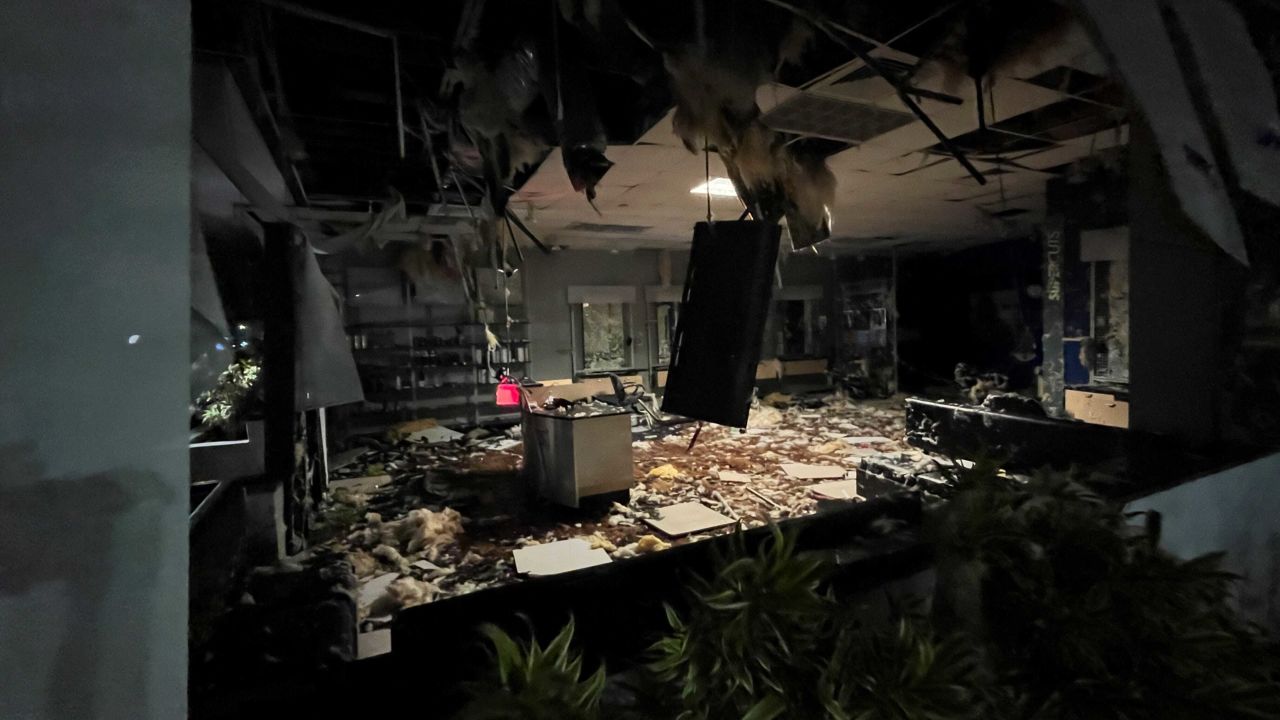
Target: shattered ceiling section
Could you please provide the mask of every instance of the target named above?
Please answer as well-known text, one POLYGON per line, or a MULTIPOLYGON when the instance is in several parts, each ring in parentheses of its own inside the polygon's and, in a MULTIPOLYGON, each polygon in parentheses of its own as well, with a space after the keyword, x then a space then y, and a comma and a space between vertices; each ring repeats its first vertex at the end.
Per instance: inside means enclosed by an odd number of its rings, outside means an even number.
MULTIPOLYGON (((981 104, 967 65, 946 49, 969 19, 955 12, 966 3, 903 2, 889 7, 843 9, 836 39, 816 31, 803 58, 804 75, 788 64, 754 89, 759 122, 810 157, 823 159, 836 184, 830 206, 834 247, 867 250, 907 243, 1017 236, 1044 217, 1044 181, 1070 171, 1072 162, 1127 142, 1125 95, 1079 25, 1038 25, 1040 44, 1023 39, 992 63, 983 81, 981 104), (880 72, 889 74, 959 152, 966 156, 988 182, 980 185, 934 132, 911 110, 880 72), (857 57, 855 49, 870 55, 877 69, 857 57)), ((648 227, 644 233, 627 239, 636 246, 682 246, 688 243, 690 224, 706 214, 708 197, 690 192, 707 176, 733 178, 732 170, 714 152, 706 168, 700 155, 680 154, 684 140, 670 115, 632 145, 608 149, 617 164, 602 181, 595 204, 609 222, 648 227)), ((571 226, 582 219, 570 186, 545 164, 513 198, 554 242, 575 247, 618 247, 571 226)), ((739 198, 712 196, 711 210, 716 219, 737 219, 746 206, 739 198)))
POLYGON ((800 0, 565 0, 519 3, 460 0, 353 4, 339 0, 197 0, 193 7, 196 58, 228 68, 276 163, 315 246, 360 246, 350 238, 418 242, 455 239, 461 260, 509 270, 524 253, 556 246, 617 248, 686 246, 691 224, 704 216, 733 220, 745 213, 784 223, 797 249, 830 238, 837 249, 1021 235, 1044 217, 1044 183, 1079 160, 1127 143, 1130 103, 1145 108, 1165 149, 1171 178, 1191 217, 1233 255, 1244 258, 1229 213, 1231 186, 1272 201, 1276 184, 1274 95, 1247 36, 1249 26, 1224 1, 1140 0, 1153 33, 1132 33, 1133 8, 1120 12, 1111 3, 1004 0, 904 0, 890 4, 800 0), (1185 79, 1168 93, 1143 77, 1144 63, 1160 54, 1161 76, 1185 79), (1212 115, 1218 127, 1203 138, 1196 115, 1212 115), (733 192, 694 193, 715 178, 733 192), (1219 178, 1222 162, 1237 166, 1219 178), (1247 70, 1224 77, 1225 67, 1247 70))

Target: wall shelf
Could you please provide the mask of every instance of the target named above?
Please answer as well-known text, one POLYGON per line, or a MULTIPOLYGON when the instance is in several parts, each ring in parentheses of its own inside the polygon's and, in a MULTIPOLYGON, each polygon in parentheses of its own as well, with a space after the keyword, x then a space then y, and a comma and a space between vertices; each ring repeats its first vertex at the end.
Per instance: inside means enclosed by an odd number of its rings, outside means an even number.
MULTIPOLYGON (((352 349, 365 389, 365 404, 349 416, 348 432, 382 420, 383 426, 423 417, 456 424, 478 424, 483 420, 514 417, 510 411, 494 415, 492 379, 497 368, 521 368, 529 366, 527 334, 528 320, 513 317, 509 326, 500 306, 492 323, 477 322, 465 305, 424 303, 422 297, 413 297, 408 281, 395 268, 341 268, 332 282, 343 293, 345 327, 350 336, 362 335, 360 344, 379 343, 373 346, 352 349), (355 299, 352 294, 375 291, 393 300, 397 281, 398 277, 400 303, 369 304, 355 299), (410 384, 421 378, 450 380, 446 386, 415 387, 410 384), (500 337, 498 352, 489 352, 484 331, 486 327, 500 337), (466 360, 457 364, 428 364, 430 360, 466 360), (414 345, 425 338, 430 344, 414 345), (393 387, 398 377, 403 387, 393 387)), ((523 305, 512 305, 511 311, 523 313, 523 305)))

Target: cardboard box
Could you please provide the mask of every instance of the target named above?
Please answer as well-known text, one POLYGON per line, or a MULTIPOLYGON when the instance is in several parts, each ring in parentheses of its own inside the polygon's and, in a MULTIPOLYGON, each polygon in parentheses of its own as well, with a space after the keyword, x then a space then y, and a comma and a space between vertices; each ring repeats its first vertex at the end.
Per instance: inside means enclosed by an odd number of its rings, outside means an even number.
POLYGON ((1118 399, 1112 394, 1101 392, 1071 389, 1066 389, 1065 394, 1065 409, 1070 416, 1089 423, 1113 427, 1129 428, 1129 404, 1127 400, 1118 399))
POLYGON ((782 364, 782 372, 783 376, 818 375, 825 373, 828 367, 828 361, 825 359, 809 359, 807 360, 800 360, 784 361, 782 364))
POLYGON ((760 362, 757 367, 755 378, 758 380, 777 380, 781 375, 781 366, 778 360, 773 359, 760 362))

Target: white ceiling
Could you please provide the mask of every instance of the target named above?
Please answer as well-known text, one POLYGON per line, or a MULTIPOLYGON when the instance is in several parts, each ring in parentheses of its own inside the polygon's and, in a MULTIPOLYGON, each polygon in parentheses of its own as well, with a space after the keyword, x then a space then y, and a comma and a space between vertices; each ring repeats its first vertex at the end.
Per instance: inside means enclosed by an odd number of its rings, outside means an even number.
MULTIPOLYGON (((914 121, 828 158, 828 164, 837 179, 833 240, 825 245, 835 250, 862 251, 909 243, 965 242, 1020 235, 1043 218, 1045 181, 1053 176, 1037 170, 1054 167, 1126 141, 1127 129, 1107 130, 1029 154, 1008 156, 1025 168, 989 177, 987 185, 981 186, 955 161, 922 152, 939 141, 921 122, 914 121), (1001 220, 987 213, 1017 207, 1029 212, 1001 220)), ((569 184, 558 151, 553 152, 512 200, 512 206, 545 242, 579 248, 679 247, 690 242, 693 224, 706 216, 706 196, 689 193, 705 176, 703 155, 689 153, 672 131, 670 113, 634 145, 611 146, 606 155, 616 163, 597 188, 599 215, 569 184), (585 231, 571 227, 575 222, 641 226, 645 229, 626 233, 585 231)), ((1101 59, 1078 28, 1056 45, 1004 70, 992 85, 993 107, 987 114, 988 124, 1057 102, 1067 94, 1021 81, 1062 64, 1101 76, 1107 74, 1101 59)), ((919 98, 919 105, 950 138, 977 129, 974 89, 968 80, 950 88, 940 72, 920 71, 914 85, 963 98, 962 106, 919 98)), ((906 110, 885 80, 875 78, 833 85, 821 80, 805 89, 862 101, 898 111, 906 110)), ((735 198, 711 198, 715 219, 737 219, 744 206, 735 198)), ((765 107, 791 89, 768 86, 758 91, 758 102, 765 107)), ((725 176, 722 164, 714 153, 710 159, 710 176, 725 176)), ((839 78, 862 64, 857 62, 825 77, 839 78)), ((902 53, 883 47, 876 54, 902 59, 902 53)), ((985 173, 997 166, 975 160, 974 164, 985 173)))

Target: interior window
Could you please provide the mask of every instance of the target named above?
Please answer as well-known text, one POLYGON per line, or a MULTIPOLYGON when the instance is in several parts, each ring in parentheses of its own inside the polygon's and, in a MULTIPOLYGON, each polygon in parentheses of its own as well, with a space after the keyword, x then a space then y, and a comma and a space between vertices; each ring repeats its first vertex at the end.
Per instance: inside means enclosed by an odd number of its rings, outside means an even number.
POLYGON ((670 302, 655 303, 656 333, 656 359, 658 365, 669 365, 671 358, 672 343, 675 333, 678 316, 678 304, 670 302))
POLYGON ((580 316, 582 325, 583 351, 583 369, 589 371, 622 369, 630 365, 626 304, 620 303, 582 303, 580 316))
POLYGON ((780 325, 778 335, 778 356, 783 357, 807 356, 814 352, 814 334, 809 309, 809 302, 804 300, 780 301, 778 316, 780 325))

